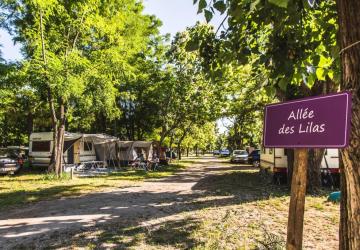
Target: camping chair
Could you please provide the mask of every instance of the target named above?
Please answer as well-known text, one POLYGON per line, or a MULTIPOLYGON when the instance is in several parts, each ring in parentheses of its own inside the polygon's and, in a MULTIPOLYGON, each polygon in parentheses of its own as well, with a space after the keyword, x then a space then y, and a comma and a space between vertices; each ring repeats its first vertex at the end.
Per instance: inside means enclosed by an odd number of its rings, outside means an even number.
POLYGON ((155 171, 160 169, 159 159, 160 158, 157 157, 153 158, 153 161, 149 162, 150 168, 151 170, 155 171))
POLYGON ((138 159, 137 159, 129 165, 131 166, 131 167, 136 170, 143 170, 148 171, 149 167, 148 169, 148 165, 147 161, 138 159))

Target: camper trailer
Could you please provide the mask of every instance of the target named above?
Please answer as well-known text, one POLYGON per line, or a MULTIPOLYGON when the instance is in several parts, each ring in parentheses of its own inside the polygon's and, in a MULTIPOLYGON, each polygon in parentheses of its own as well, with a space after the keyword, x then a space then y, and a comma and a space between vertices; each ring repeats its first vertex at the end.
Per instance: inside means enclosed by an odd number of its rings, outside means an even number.
MULTIPOLYGON (((264 148, 261 153, 260 160, 260 168, 274 175, 274 181, 279 182, 282 180, 286 180, 287 174, 287 167, 288 163, 287 160, 287 156, 288 150, 281 148, 264 148)), ((324 184, 330 181, 338 183, 339 167, 339 154, 338 149, 325 149, 324 157, 321 163, 321 170, 324 184)))
MULTIPOLYGON (((73 133, 65 132, 64 139, 64 146, 63 150, 64 152, 63 159, 65 164, 79 164, 83 162, 93 161, 97 160, 95 148, 95 144, 103 142, 108 136, 100 134, 87 134, 73 133)), ((53 146, 53 132, 40 132, 38 133, 33 133, 30 135, 29 150, 29 158, 31 165, 38 166, 48 166, 51 158, 53 146)))

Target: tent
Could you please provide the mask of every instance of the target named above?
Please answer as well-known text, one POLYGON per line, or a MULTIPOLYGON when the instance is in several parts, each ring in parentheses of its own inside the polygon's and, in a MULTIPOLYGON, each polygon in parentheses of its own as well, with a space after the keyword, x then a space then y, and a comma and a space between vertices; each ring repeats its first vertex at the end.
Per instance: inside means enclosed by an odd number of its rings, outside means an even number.
POLYGON ((140 151, 144 154, 145 158, 145 160, 151 161, 153 157, 153 147, 152 142, 142 141, 134 141, 133 146, 133 150, 136 152, 140 152, 140 151))
POLYGON ((114 167, 118 165, 117 163, 118 161, 117 155, 118 151, 118 139, 112 138, 108 138, 94 144, 97 158, 97 160, 102 161, 108 165, 109 167, 109 165, 114 167))
POLYGON ((142 141, 119 141, 117 142, 118 148, 118 158, 121 164, 122 165, 126 165, 131 162, 136 160, 139 154, 139 153, 143 153, 145 160, 151 161, 153 156, 153 149, 152 142, 142 141))

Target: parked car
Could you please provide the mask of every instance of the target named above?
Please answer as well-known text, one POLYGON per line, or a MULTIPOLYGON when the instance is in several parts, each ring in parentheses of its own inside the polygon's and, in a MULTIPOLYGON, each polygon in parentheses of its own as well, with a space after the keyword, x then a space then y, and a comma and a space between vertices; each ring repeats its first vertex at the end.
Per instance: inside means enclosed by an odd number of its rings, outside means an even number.
POLYGON ((219 155, 220 153, 220 151, 218 150, 214 150, 213 153, 214 157, 215 155, 219 155))
POLYGON ((254 150, 249 154, 248 159, 248 163, 253 165, 255 167, 259 167, 260 165, 260 150, 258 149, 256 150, 254 150))
POLYGON ((223 149, 219 151, 221 152, 218 154, 222 157, 226 157, 230 156, 230 151, 227 149, 223 149))
POLYGON ((230 163, 248 163, 248 154, 246 150, 234 150, 230 161, 232 162, 230 163))
POLYGON ((16 151, 11 149, 5 148, 0 148, 0 174, 14 174, 19 171, 23 164, 24 160, 20 155, 18 155, 16 151))

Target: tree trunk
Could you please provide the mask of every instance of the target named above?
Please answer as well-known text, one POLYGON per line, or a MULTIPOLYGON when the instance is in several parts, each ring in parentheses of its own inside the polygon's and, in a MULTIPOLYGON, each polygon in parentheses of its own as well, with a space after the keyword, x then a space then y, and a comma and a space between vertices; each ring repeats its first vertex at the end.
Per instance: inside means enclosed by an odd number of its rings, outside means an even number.
POLYGON ((303 228, 304 211, 305 201, 306 185, 307 173, 308 153, 307 149, 295 149, 294 155, 295 157, 293 173, 291 188, 291 197, 290 201, 288 221, 287 237, 287 241, 286 250, 302 250, 303 228))
POLYGON ((50 88, 48 88, 48 98, 51 114, 52 123, 53 133, 53 142, 51 158, 50 163, 48 170, 50 172, 56 171, 56 167, 57 163, 56 162, 58 157, 57 156, 58 134, 57 119, 55 110, 54 103, 50 88))
POLYGON ((291 185, 293 173, 294 163, 294 149, 285 149, 287 153, 287 164, 288 168, 287 169, 287 183, 290 188, 291 185))
MULTIPOLYGON (((48 81, 47 84, 47 91, 48 99, 51 115, 52 124, 53 130, 53 142, 52 153, 50 163, 48 169, 48 171, 55 171, 57 175, 59 175, 59 171, 61 171, 61 167, 59 170, 59 157, 63 157, 62 156, 62 152, 60 156, 59 156, 59 152, 58 148, 59 144, 58 124, 58 119, 57 119, 54 101, 51 89, 49 82, 48 81)), ((43 66, 46 72, 47 67, 47 63, 45 49, 44 35, 43 26, 43 14, 41 9, 40 12, 40 32, 41 40, 42 52, 43 66)), ((45 72, 45 78, 47 82, 48 78, 46 73, 45 72)))
POLYGON ((340 51, 341 58, 342 74, 341 90, 351 91, 352 95, 352 116, 350 138, 350 142, 348 147, 341 150, 341 156, 343 161, 343 165, 341 169, 341 200, 340 239, 340 244, 339 249, 344 250, 352 249, 350 250, 360 249, 360 28, 360 17, 359 13, 360 7, 360 0, 337 0, 339 29, 340 51))
POLYGON ((186 154, 188 158, 189 156, 189 147, 186 148, 186 154))
POLYGON ((172 151, 173 137, 173 135, 171 135, 170 140, 170 147, 169 145, 170 151, 170 157, 169 162, 172 162, 172 155, 173 157, 172 153, 173 155, 172 151))
POLYGON ((162 127, 162 131, 160 135, 159 145, 158 150, 158 152, 157 152, 160 159, 161 149, 161 148, 165 139, 165 131, 164 127, 162 127))
POLYGON ((308 154, 308 161, 307 182, 307 191, 310 193, 317 193, 321 188, 321 161, 322 161, 325 149, 309 149, 308 154))
POLYGON ((56 154, 57 156, 55 164, 55 171, 58 176, 61 176, 62 174, 63 153, 64 140, 65 126, 65 110, 64 106, 63 101, 61 101, 60 108, 60 122, 58 130, 56 150, 56 154))
POLYGON ((58 130, 58 136, 57 134, 58 139, 56 147, 56 154, 57 156, 55 164, 55 172, 57 176, 61 176, 62 174, 63 153, 64 138, 65 126, 63 125, 61 125, 58 130))
POLYGON ((178 146, 178 160, 181 160, 181 143, 178 143, 177 148, 178 146))

